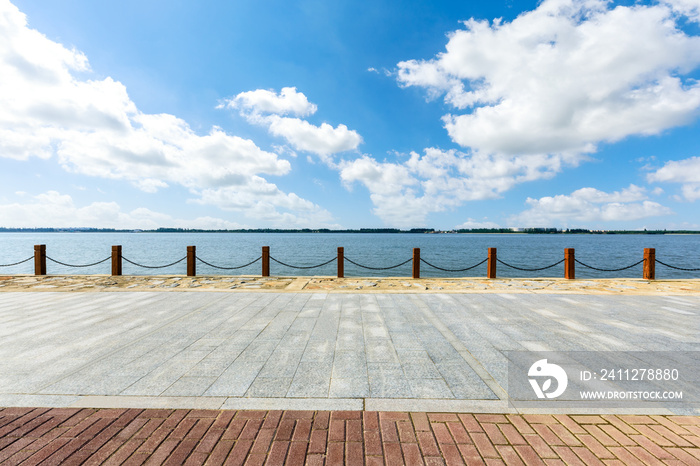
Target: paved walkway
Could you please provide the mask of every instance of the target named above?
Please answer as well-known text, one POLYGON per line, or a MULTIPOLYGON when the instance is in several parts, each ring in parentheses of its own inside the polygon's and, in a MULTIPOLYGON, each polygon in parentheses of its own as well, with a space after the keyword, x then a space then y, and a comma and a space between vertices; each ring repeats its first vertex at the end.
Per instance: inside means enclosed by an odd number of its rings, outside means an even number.
POLYGON ((45 292, 0 292, 0 408, 0 460, 0 464, 283 464, 504 464, 700 464, 700 406, 695 398, 676 405, 593 408, 571 407, 552 410, 516 405, 508 392, 508 351, 660 352, 690 380, 684 387, 691 394, 700 387, 695 353, 700 350, 700 295, 668 296, 470 293, 460 294, 216 292, 196 293, 127 292, 71 293, 45 292))
MULTIPOLYGON (((508 351, 672 351, 680 357, 667 363, 680 371, 681 380, 700 384, 697 358, 690 361, 680 358, 683 352, 700 351, 700 296, 631 296, 516 294, 368 294, 225 292, 191 293, 125 292, 106 293, 19 293, 0 293, 0 406, 181 408, 224 409, 399 410, 507 413, 516 411, 508 394, 508 351)), ((646 411, 633 408, 633 413, 698 414, 698 397, 681 406, 646 411)), ((603 412, 631 413, 630 410, 608 410, 603 412)))
POLYGON ((8 408, 0 411, 0 464, 105 464, 240 465, 244 464, 293 465, 373 465, 550 464, 587 465, 700 464, 700 418, 676 416, 578 416, 556 415, 433 414, 400 412, 318 411, 258 411, 91 409, 46 409, 8 408))

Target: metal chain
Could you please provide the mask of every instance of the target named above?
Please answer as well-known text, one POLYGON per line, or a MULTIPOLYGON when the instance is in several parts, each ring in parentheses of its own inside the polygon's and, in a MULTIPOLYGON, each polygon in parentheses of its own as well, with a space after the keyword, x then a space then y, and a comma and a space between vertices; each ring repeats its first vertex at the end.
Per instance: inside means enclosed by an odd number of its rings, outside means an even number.
POLYGON ((387 270, 396 268, 406 264, 407 263, 413 260, 414 259, 410 258, 407 260, 401 263, 394 266, 388 267, 371 267, 362 265, 355 262, 345 257, 344 259, 352 264, 353 264, 359 267, 371 270, 387 270))
POLYGON ((657 259, 656 260, 655 262, 659 263, 667 267, 678 270, 685 271, 700 271, 700 268, 682 268, 674 266, 669 265, 657 259))
POLYGON ((640 264, 646 260, 644 259, 643 259, 629 266, 617 269, 603 269, 594 267, 583 263, 577 259, 575 259, 575 262, 583 266, 597 271, 610 272, 622 271, 631 268, 640 264))
POLYGON ((90 264, 81 265, 69 264, 61 262, 51 258, 51 257, 46 256, 46 260, 47 259, 53 262, 64 266, 78 268, 95 266, 107 261, 107 260, 111 259, 111 256, 108 257, 98 262, 97 262, 90 264))
POLYGON ((152 269, 164 268, 172 266, 177 264, 181 262, 187 258, 187 256, 186 256, 181 259, 170 264, 159 266, 149 266, 136 263, 122 256, 122 259, 129 263, 139 267, 147 268, 152 269))
POLYGON ((477 264, 467 268, 459 269, 448 269, 436 266, 421 258, 420 260, 429 266, 442 271, 449 272, 461 272, 470 270, 479 266, 486 262, 487 262, 488 258, 482 261, 477 264))
POLYGON ((537 268, 522 268, 511 265, 506 263, 499 259, 497 259, 498 262, 506 266, 517 270, 524 271, 539 271, 548 269, 560 264, 566 260, 564 259, 563 259, 556 263, 545 267, 537 268))
POLYGON ((226 270, 231 270, 240 269, 251 265, 258 261, 263 257, 261 256, 249 263, 241 266, 233 267, 223 267, 214 265, 207 262, 197 256, 195 256, 197 260, 198 260, 206 265, 217 269, 226 270))
MULTIPOLYGON (((461 272, 470 270, 484 264, 488 258, 470 267, 459 269, 448 269, 437 266, 422 258, 419 260, 432 268, 447 272, 461 272)), ((625 267, 613 269, 606 269, 594 267, 575 259, 575 262, 583 266, 597 271, 608 272, 614 272, 627 270, 640 264, 646 260, 643 259, 631 265, 625 267)), ((46 259, 63 266, 77 268, 92 267, 103 263, 109 260, 111 256, 97 262, 89 264, 68 264, 46 256, 46 259)), ((210 267, 223 270, 231 270, 240 269, 251 265, 262 259, 262 256, 244 265, 233 267, 223 267, 212 264, 196 256, 197 260, 210 267)), ((353 261, 345 256, 345 258, 348 262, 362 268, 372 270, 390 270, 404 265, 412 260, 411 258, 399 264, 388 267, 372 267, 363 265, 353 261)), ((522 271, 539 271, 548 269, 558 265, 565 261, 565 258, 556 263, 545 267, 537 268, 521 268, 507 263, 499 259, 496 260, 505 266, 522 271)), ((283 266, 298 269, 309 269, 321 267, 330 264, 338 258, 336 256, 328 261, 318 265, 310 266, 296 266, 284 263, 272 257, 269 258, 283 266)), ((122 256, 122 259, 129 263, 139 267, 154 269, 170 267, 179 263, 186 259, 186 256, 181 259, 169 264, 158 266, 149 266, 136 263, 122 256)), ((695 271, 700 271, 700 268, 683 268, 670 265, 663 262, 657 259, 655 262, 667 267, 677 270, 694 272, 695 271)), ((27 262, 33 259, 33 255, 28 258, 15 263, 7 264, 0 264, 0 267, 9 267, 19 265, 27 262)))
POLYGON ((270 256, 270 259, 284 266, 296 269, 311 269, 320 267, 328 264, 338 259, 336 257, 324 263, 318 265, 310 266, 295 266, 284 263, 270 256))
POLYGON ((29 261, 34 258, 33 257, 33 256, 30 257, 22 261, 10 264, 0 264, 0 267, 8 267, 18 265, 29 261))

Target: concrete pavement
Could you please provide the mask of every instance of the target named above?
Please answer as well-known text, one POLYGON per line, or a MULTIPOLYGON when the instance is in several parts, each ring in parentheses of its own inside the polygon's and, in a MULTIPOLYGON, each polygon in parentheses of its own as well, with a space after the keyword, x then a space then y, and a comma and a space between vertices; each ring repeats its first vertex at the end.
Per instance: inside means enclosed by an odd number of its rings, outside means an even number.
MULTIPOLYGON (((632 296, 533 294, 442 294, 219 292, 193 293, 123 292, 98 293, 0 292, 0 406, 226 409, 343 410, 512 413, 518 411, 509 400, 507 351, 700 351, 700 296, 632 296)), ((697 403, 686 403, 683 407, 606 409, 604 413, 700 414, 697 403)))

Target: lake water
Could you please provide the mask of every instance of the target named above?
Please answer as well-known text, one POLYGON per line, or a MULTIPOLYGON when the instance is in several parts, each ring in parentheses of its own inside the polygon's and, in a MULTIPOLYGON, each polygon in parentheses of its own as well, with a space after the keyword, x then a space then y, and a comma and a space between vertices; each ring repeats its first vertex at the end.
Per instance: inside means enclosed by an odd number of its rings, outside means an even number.
MULTIPOLYGON (((240 266, 261 257, 261 246, 269 246, 271 257, 287 264, 298 266, 317 265, 334 258, 340 245, 344 248, 345 257, 359 264, 372 267, 390 267, 412 258, 412 248, 421 248, 421 258, 437 266, 448 269, 460 269, 472 266, 486 259, 489 246, 497 248, 499 260, 521 268, 535 268, 548 266, 564 259, 564 248, 575 248, 577 260, 596 268, 611 269, 625 267, 642 260, 644 248, 655 248, 657 260, 682 268, 700 268, 700 235, 629 235, 443 234, 377 234, 327 233, 313 234, 279 233, 0 233, 0 265, 17 262, 32 256, 34 244, 47 244, 47 257, 61 262, 80 265, 96 262, 111 256, 111 245, 123 245, 122 256, 136 263, 153 266, 169 264, 185 257, 187 245, 196 245, 198 257, 212 264, 224 267, 240 266)), ((345 277, 411 276, 411 262, 392 270, 365 270, 345 261, 345 277)), ((293 269, 271 261, 271 275, 282 276, 307 275, 336 275, 337 266, 335 262, 316 269, 293 269)), ((564 277, 564 263, 546 270, 535 272, 519 271, 498 263, 498 277, 564 277)), ((621 272, 599 272, 576 264, 576 278, 591 278, 642 277, 642 264, 621 272)), ((110 274, 110 261, 88 268, 69 268, 48 260, 48 274, 110 274)), ((123 262, 123 274, 131 275, 186 274, 186 260, 173 266, 160 269, 145 269, 123 262)), ((421 266, 421 277, 486 277, 486 263, 466 272, 446 272, 434 269, 423 262, 421 266)), ((214 269, 198 262, 197 275, 260 275, 261 261, 244 268, 230 271, 214 269)), ((656 263, 656 278, 700 278, 700 271, 678 271, 656 263)), ((20 265, 0 268, 1 275, 33 274, 33 260, 20 265)))

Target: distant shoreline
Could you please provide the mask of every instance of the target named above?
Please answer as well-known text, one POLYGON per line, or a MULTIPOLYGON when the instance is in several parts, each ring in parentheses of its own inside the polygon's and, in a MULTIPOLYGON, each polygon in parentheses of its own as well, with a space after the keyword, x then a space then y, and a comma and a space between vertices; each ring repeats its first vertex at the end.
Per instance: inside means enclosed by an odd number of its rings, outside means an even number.
POLYGON ((312 234, 316 233, 349 234, 367 233, 380 234, 562 234, 623 235, 691 235, 700 234, 700 230, 598 230, 576 229, 536 228, 508 228, 439 230, 424 228, 417 228, 406 230, 387 228, 370 228, 334 230, 328 229, 246 229, 224 230, 171 228, 162 228, 145 230, 139 229, 82 228, 14 228, 0 227, 0 233, 283 233, 307 233, 312 234))

